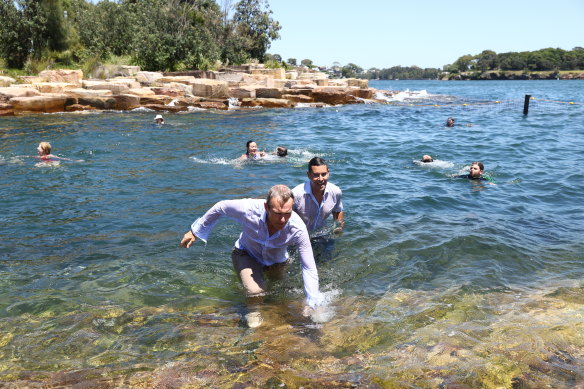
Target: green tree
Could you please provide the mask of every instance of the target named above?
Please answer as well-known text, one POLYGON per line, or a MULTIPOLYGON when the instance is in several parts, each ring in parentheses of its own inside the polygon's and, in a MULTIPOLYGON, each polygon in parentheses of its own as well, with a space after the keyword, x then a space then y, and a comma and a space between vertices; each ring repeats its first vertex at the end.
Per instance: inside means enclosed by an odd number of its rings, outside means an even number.
POLYGON ((363 71, 363 69, 357 65, 352 63, 346 64, 348 65, 343 66, 341 72, 343 77, 348 78, 354 78, 363 71))
POLYGON ((297 66, 297 59, 295 58, 288 58, 287 62, 289 62, 287 63, 293 66, 297 66))
POLYGON ((498 65, 497 60, 497 55, 494 51, 490 50, 485 50, 476 56, 477 63, 476 64, 476 68, 481 71, 484 71, 497 69, 498 65))
POLYGON ((314 66, 312 60, 308 59, 304 59, 301 61, 301 65, 306 67, 311 68, 314 66))
POLYGON ((280 38, 279 31, 281 27, 279 23, 271 18, 272 13, 266 0, 240 0, 236 5, 233 19, 235 23, 235 29, 239 36, 243 38, 242 42, 245 43, 246 50, 250 57, 255 59, 262 60, 273 40, 280 38))
POLYGON ((456 60, 452 66, 452 69, 459 72, 465 72, 469 70, 471 65, 473 62, 474 58, 472 55, 468 54, 460 57, 456 60))

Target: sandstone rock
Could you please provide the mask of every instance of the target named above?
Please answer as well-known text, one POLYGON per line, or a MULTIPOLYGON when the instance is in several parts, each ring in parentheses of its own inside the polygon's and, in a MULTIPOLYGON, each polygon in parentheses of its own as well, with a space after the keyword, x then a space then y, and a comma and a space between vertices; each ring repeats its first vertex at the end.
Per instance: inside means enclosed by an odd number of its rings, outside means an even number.
POLYGON ((178 95, 184 96, 193 95, 193 86, 188 84, 175 82, 174 82, 167 84, 163 84, 163 87, 168 87, 166 88, 174 89, 180 92, 182 92, 178 95))
POLYGON ((202 101, 196 103, 192 105, 194 107, 206 109, 214 109, 227 110, 229 105, 222 102, 210 101, 202 101))
POLYGON ((278 89, 286 88, 291 86, 291 81, 289 80, 274 79, 274 88, 280 88, 278 89))
POLYGON ((260 98, 252 99, 246 98, 241 100, 241 107, 259 107, 259 106, 267 108, 293 108, 296 104, 288 100, 283 99, 265 98, 260 98))
POLYGON ((140 97, 140 105, 144 106, 147 105, 166 105, 170 103, 173 99, 173 97, 165 95, 156 95, 154 96, 146 96, 140 97))
POLYGON ((277 99, 281 98, 282 94, 282 90, 281 89, 273 88, 257 88, 256 91, 256 98, 270 98, 277 99))
POLYGON ((111 91, 115 95, 120 94, 124 94, 128 92, 130 88, 126 83, 118 82, 106 81, 84 80, 83 83, 83 88, 91 90, 107 90, 111 91))
POLYGON ((155 84, 161 79, 164 77, 162 73, 157 72, 153 72, 141 71, 136 74, 136 80, 142 85, 150 86, 155 84))
POLYGON ((112 97, 116 100, 116 105, 115 109, 120 110, 131 110, 140 107, 140 97, 138 96, 127 94, 122 95, 117 95, 112 97))
POLYGON ((14 110, 12 105, 10 104, 4 103, 0 103, 0 116, 13 116, 14 114, 14 110))
POLYGON ((184 96, 184 91, 166 87, 152 87, 151 90, 157 95, 163 95, 167 96, 172 97, 184 96))
POLYGON ((316 79, 315 82, 317 86, 324 87, 329 85, 329 80, 327 79, 316 79))
POLYGON ((281 98, 286 99, 296 103, 310 103, 315 102, 313 98, 307 95, 299 94, 293 94, 295 95, 289 94, 283 94, 281 98))
POLYGON ((83 105, 77 104, 66 105, 65 110, 67 112, 85 111, 92 110, 97 110, 97 108, 90 106, 83 105))
POLYGON ((34 76, 18 76, 19 82, 26 84, 34 84, 38 83, 47 82, 47 81, 44 77, 34 76))
POLYGON ((15 114, 38 113, 42 112, 45 113, 62 112, 64 111, 66 98, 65 96, 49 96, 43 95, 45 96, 19 97, 15 97, 10 100, 10 104, 12 104, 15 114))
POLYGON ((348 79, 347 80, 347 86, 352 87, 358 87, 363 89, 367 89, 368 87, 368 80, 364 79, 360 79, 350 78, 348 79))
POLYGON ((351 90, 346 88, 330 87, 322 87, 313 89, 311 95, 315 101, 333 105, 363 103, 359 100, 354 96, 349 94, 351 90))
POLYGON ((193 95, 198 96, 210 98, 229 98, 229 91, 227 82, 223 81, 214 80, 208 79, 196 79, 196 81, 192 84, 193 88, 193 95))
POLYGON ((78 88, 67 91, 68 96, 79 97, 108 97, 113 95, 112 91, 108 90, 92 90, 81 88, 78 88))
POLYGON ((117 102, 113 97, 96 97, 87 96, 83 97, 78 97, 78 104, 80 105, 93 107, 100 110, 108 110, 115 109, 117 102))
POLYGON ((183 106, 170 106, 158 104, 146 104, 148 105, 143 105, 144 108, 150 109, 155 111, 164 112, 174 112, 172 113, 186 111, 189 109, 187 107, 183 106))
POLYGON ((244 80, 244 73, 236 72, 215 72, 215 79, 219 81, 223 81, 229 83, 227 84, 232 84, 236 85, 244 80))
POLYGON ((7 101, 14 97, 24 97, 39 96, 42 94, 38 90, 34 88, 24 87, 18 87, 12 86, 10 87, 6 87, 0 88, 0 101, 7 101))
POLYGON ((151 89, 147 88, 132 88, 134 89, 129 89, 128 94, 137 95, 135 96, 143 97, 150 96, 154 96, 155 94, 151 89))
POLYGON ((83 72, 79 69, 74 70, 62 69, 57 69, 55 70, 44 70, 39 73, 39 77, 43 78, 49 82, 56 82, 69 83, 73 84, 80 85, 83 79, 83 72))
POLYGON ((164 84, 173 83, 181 83, 191 85, 195 82, 196 78, 192 76, 164 76, 157 81, 164 84))
POLYGON ((247 98, 255 98, 256 96, 256 88, 254 87, 249 87, 244 86, 240 87, 234 88, 229 88, 229 96, 232 97, 240 99, 247 98))
POLYGON ((171 102, 167 103, 167 106, 174 107, 188 108, 190 106, 194 106, 203 100, 202 99, 202 98, 194 96, 186 96, 182 97, 178 97, 174 98, 171 102))
POLYGON ((296 71, 290 71, 286 72, 286 79, 292 80, 296 80, 298 77, 298 72, 296 71))
POLYGON ((269 76, 258 74, 254 75, 244 74, 242 82, 242 84, 247 85, 259 85, 265 87, 273 87, 275 86, 274 82, 274 78, 269 76))
POLYGON ((263 75, 268 76, 274 79, 285 79, 286 77, 285 73, 285 69, 281 68, 277 68, 273 69, 254 69, 249 72, 253 75, 263 75))
POLYGON ((372 89, 366 88, 368 89, 354 88, 350 88, 348 93, 356 97, 364 99, 374 99, 375 89, 370 88, 372 89))
POLYGON ((305 95, 309 96, 312 92, 313 88, 303 88, 297 87, 299 88, 288 88, 284 89, 282 93, 284 94, 297 95, 305 95))
POLYGON ((76 84, 67 83, 53 82, 37 83, 32 85, 40 92, 43 93, 63 93, 70 90, 77 88, 79 86, 76 84))
POLYGON ((0 76, 0 87, 8 87, 13 84, 16 83, 16 80, 10 77, 2 76, 0 76))

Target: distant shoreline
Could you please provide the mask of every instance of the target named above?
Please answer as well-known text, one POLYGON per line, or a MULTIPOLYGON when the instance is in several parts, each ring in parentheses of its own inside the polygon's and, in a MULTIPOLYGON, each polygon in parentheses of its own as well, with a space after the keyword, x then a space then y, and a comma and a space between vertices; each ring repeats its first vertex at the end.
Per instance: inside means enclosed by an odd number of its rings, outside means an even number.
POLYGON ((466 72, 446 75, 441 78, 443 80, 584 80, 584 71, 487 71, 485 72, 466 72))

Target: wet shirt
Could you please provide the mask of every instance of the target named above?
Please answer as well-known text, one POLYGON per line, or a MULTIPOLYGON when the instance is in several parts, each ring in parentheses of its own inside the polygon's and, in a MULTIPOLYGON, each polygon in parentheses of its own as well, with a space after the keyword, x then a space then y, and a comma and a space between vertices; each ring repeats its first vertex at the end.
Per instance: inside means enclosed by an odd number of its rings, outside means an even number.
POLYGON ((311 182, 307 180, 304 184, 300 184, 293 189, 294 199, 294 209, 300 216, 306 225, 311 235, 316 231, 323 230, 326 226, 327 218, 334 212, 343 212, 342 197, 342 192, 340 188, 328 181, 321 203, 319 204, 313 194, 311 188, 311 182))
POLYGON ((196 237, 206 242, 209 234, 217 221, 222 217, 227 217, 238 222, 243 230, 235 244, 236 248, 244 250, 253 258, 263 265, 268 266, 287 261, 288 257, 287 246, 291 245, 297 248, 301 264, 305 291, 309 305, 314 306, 318 305, 322 302, 323 298, 319 290, 319 280, 308 232, 301 218, 294 211, 284 228, 270 236, 266 221, 265 200, 257 199, 243 199, 239 200, 226 200, 218 202, 201 217, 192 224, 191 231, 196 237))

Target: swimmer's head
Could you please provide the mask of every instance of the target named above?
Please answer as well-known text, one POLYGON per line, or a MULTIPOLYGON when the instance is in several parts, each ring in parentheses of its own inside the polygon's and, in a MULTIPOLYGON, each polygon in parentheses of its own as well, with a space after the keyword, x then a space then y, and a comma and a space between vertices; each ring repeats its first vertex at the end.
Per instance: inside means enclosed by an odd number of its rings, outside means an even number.
POLYGON ((158 116, 157 114, 154 120, 157 124, 162 124, 164 123, 164 119, 162 115, 159 114, 158 116))
POLYGON ((258 151, 256 142, 252 140, 249 140, 246 144, 246 153, 249 157, 250 153, 251 155, 255 155, 257 152, 258 151))
POLYGON ((471 178, 480 178, 483 173, 484 169, 484 167, 483 163, 479 161, 474 161, 476 162, 472 162, 469 171, 471 178))
POLYGON ((429 155, 423 155, 423 158, 422 156, 421 162, 426 163, 433 162, 433 158, 429 155))
POLYGON ((446 126, 449 127, 453 127, 455 122, 455 119, 451 117, 449 117, 446 122, 446 126))
POLYGON ((49 142, 40 142, 39 145, 37 149, 40 155, 49 155, 51 152, 51 146, 49 142))
POLYGON ((276 150, 276 152, 279 157, 283 157, 287 156, 288 153, 287 148, 282 146, 278 146, 276 150))

